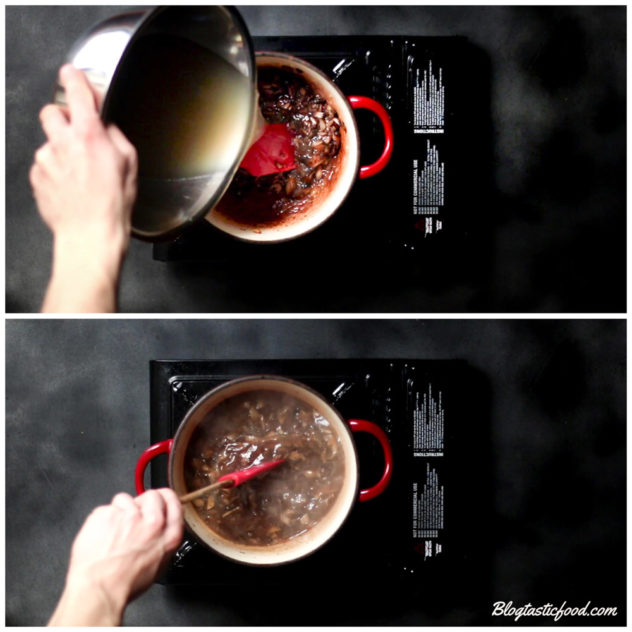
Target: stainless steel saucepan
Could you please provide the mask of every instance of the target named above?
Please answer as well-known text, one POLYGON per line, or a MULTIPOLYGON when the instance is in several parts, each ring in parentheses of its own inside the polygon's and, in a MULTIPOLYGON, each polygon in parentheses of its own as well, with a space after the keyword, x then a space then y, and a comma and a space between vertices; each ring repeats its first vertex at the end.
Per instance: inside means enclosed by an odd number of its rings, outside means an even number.
MULTIPOLYGON (((257 106, 256 71, 252 42, 241 16, 233 8, 220 6, 169 6, 130 12, 115 16, 93 27, 76 42, 68 56, 68 62, 84 71, 99 97, 102 119, 117 124, 131 112, 140 137, 161 161, 179 159, 173 153, 173 144, 155 136, 160 133, 152 117, 167 116, 166 110, 179 95, 183 85, 190 90, 193 99, 199 98, 199 88, 191 85, 187 73, 196 72, 191 67, 199 58, 207 56, 219 61, 225 71, 206 78, 213 83, 205 89, 211 98, 204 97, 208 120, 217 122, 219 129, 209 132, 217 159, 198 173, 178 173, 173 176, 157 171, 139 174, 139 192, 132 219, 132 233, 139 238, 150 240, 172 237, 196 220, 205 216, 227 189, 245 153, 260 132, 260 114, 257 106), (130 66, 138 62, 139 48, 143 47, 152 79, 145 84, 155 89, 156 95, 143 95, 140 108, 137 97, 138 81, 130 83, 130 66), (186 53, 184 58, 193 64, 170 61, 168 48, 155 46, 166 42, 178 42, 178 50, 194 50, 196 54, 186 53), (241 91, 234 107, 226 108, 226 98, 237 82, 241 91), (129 93, 136 101, 120 104, 129 93), (171 68, 159 67, 158 60, 164 65, 172 64, 171 68), (147 42, 156 48, 156 54, 147 46, 147 42), (144 109, 151 115, 143 119, 144 109), (182 66, 175 71, 173 65, 178 63, 182 66)), ((179 151, 184 154, 207 139, 200 136, 204 130, 187 129, 190 138, 183 140, 179 151)), ((65 93, 58 85, 54 101, 65 104, 65 93)), ((185 111, 179 113, 182 126, 187 126, 187 119, 194 116, 185 111)))

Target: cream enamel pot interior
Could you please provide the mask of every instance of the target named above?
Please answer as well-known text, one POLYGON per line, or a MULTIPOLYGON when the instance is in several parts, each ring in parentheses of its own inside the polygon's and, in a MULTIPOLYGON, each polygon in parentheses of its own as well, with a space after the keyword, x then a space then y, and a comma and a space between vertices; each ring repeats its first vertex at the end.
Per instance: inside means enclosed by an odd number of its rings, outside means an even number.
POLYGON ((373 99, 361 96, 345 96, 334 82, 315 66, 295 56, 276 52, 257 52, 255 58, 258 69, 265 66, 279 67, 293 72, 305 78, 326 100, 336 111, 341 124, 341 146, 339 154, 337 171, 331 183, 320 190, 309 208, 292 216, 281 225, 249 227, 239 224, 214 209, 207 215, 207 219, 213 226, 241 240, 259 243, 272 243, 290 240, 310 232, 319 226, 332 216, 345 200, 357 178, 363 179, 378 174, 389 162, 393 149, 393 130, 389 115, 383 106, 373 99), (384 131, 384 143, 381 155, 370 165, 360 166, 360 138, 353 110, 359 108, 368 109, 378 116, 384 131))
POLYGON ((303 534, 279 544, 267 546, 250 546, 231 542, 210 529, 202 520, 191 503, 184 505, 184 517, 187 527, 202 543, 221 555, 240 563, 265 566, 283 564, 305 557, 326 543, 339 529, 357 500, 364 501, 376 497, 387 488, 392 472, 392 453, 388 439, 379 426, 364 420, 345 420, 319 393, 300 383, 284 377, 260 375, 243 377, 225 383, 208 392, 190 409, 179 426, 174 437, 153 445, 143 452, 136 465, 135 480, 138 495, 144 492, 144 472, 150 461, 159 454, 168 454, 168 473, 169 485, 180 496, 188 492, 184 480, 184 470, 186 449, 194 431, 212 409, 227 398, 251 391, 269 390, 288 394, 301 400, 314 408, 329 421, 338 433, 345 464, 345 473, 342 487, 332 507, 320 522, 303 534), (383 473, 378 483, 371 488, 358 491, 358 459, 352 435, 356 431, 368 432, 377 438, 383 450, 385 463, 383 473))

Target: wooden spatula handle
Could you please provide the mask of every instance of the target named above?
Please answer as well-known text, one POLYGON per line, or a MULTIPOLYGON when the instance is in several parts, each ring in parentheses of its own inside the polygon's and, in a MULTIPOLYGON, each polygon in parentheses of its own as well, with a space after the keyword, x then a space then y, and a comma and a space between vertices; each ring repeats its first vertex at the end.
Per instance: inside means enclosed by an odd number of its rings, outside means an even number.
POLYGON ((235 484, 230 480, 222 480, 196 490, 180 497, 180 501, 184 504, 200 497, 206 495, 210 492, 216 489, 224 487, 229 487, 235 484))

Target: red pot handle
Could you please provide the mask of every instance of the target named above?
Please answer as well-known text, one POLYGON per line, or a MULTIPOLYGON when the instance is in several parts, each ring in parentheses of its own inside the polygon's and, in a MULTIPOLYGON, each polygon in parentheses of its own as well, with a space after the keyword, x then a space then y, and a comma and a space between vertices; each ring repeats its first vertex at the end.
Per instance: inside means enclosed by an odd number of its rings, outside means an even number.
POLYGON ((157 443, 151 446, 144 451, 137 462, 135 472, 135 483, 137 495, 139 495, 145 492, 144 481, 144 473, 147 466, 153 458, 161 454, 170 454, 173 443, 173 439, 169 439, 157 443))
POLYGON ((362 96, 349 96, 348 99, 353 109, 363 108, 367 109, 376 114, 379 118, 383 126, 385 139, 384 147, 381 155, 373 164, 360 167, 359 178, 363 179, 377 174, 386 166, 390 159, 393 149, 393 130, 389 114, 381 104, 371 98, 362 96))
POLYGON ((385 490, 392 476, 392 452, 388 438, 382 429, 374 423, 364 420, 352 419, 347 421, 353 433, 354 432, 367 432, 377 438, 380 443, 384 453, 384 470, 381 478, 377 484, 367 489, 360 490, 359 497, 359 501, 366 501, 376 497, 385 490))

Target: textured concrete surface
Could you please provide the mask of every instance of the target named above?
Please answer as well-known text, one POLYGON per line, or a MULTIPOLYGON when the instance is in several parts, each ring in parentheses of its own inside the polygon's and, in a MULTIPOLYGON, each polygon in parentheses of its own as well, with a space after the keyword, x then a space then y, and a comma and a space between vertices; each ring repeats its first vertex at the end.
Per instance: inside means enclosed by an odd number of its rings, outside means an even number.
MULTIPOLYGON (((6 338, 6 621, 7 625, 43 625, 52 611, 62 588, 71 539, 90 510, 120 491, 133 492, 133 471, 138 456, 149 443, 149 360, 156 359, 393 358, 463 358, 488 380, 491 394, 489 448, 493 456, 491 537, 490 576, 479 579, 489 583, 491 599, 525 603, 582 606, 590 599, 595 606, 618 606, 620 617, 599 622, 623 624, 625 597, 625 436, 626 430, 625 321, 414 320, 364 321, 324 320, 115 320, 8 320, 6 338)), ((234 590, 175 590, 157 584, 129 607, 125 621, 129 625, 309 625, 315 619, 293 602, 284 607, 283 596, 262 590, 248 594, 248 607, 234 590)), ((346 591, 329 593, 326 607, 318 609, 318 621, 339 625, 450 625, 489 624, 492 603, 477 603, 472 610, 441 610, 415 592, 401 603, 379 601, 380 586, 370 587, 376 596, 366 599, 366 586, 349 586, 346 591)), ((553 624, 549 618, 528 619, 532 625, 553 624)), ((503 617, 492 623, 513 624, 503 617)), ((566 625, 585 623, 571 618, 566 625)))
MULTIPOLYGON (((404 286, 386 278, 352 283, 339 293, 329 279, 312 272, 312 283, 277 284, 263 292, 248 278, 237 278, 230 267, 158 263, 152 259, 151 245, 133 242, 123 276, 120 309, 127 312, 469 312, 623 312, 625 304, 625 7, 571 7, 277 6, 247 6, 241 9, 252 35, 464 35, 490 59, 494 200, 472 200, 473 211, 487 213, 494 232, 490 251, 480 255, 492 258, 491 273, 456 286, 449 284, 433 289, 416 282, 404 286)), ((33 312, 39 310, 50 266, 50 236, 37 215, 26 177, 34 152, 43 140, 36 118, 40 107, 50 99, 54 76, 71 43, 90 25, 128 7, 76 6, 9 6, 6 11, 6 164, 7 238, 6 299, 9 312, 33 312)))

